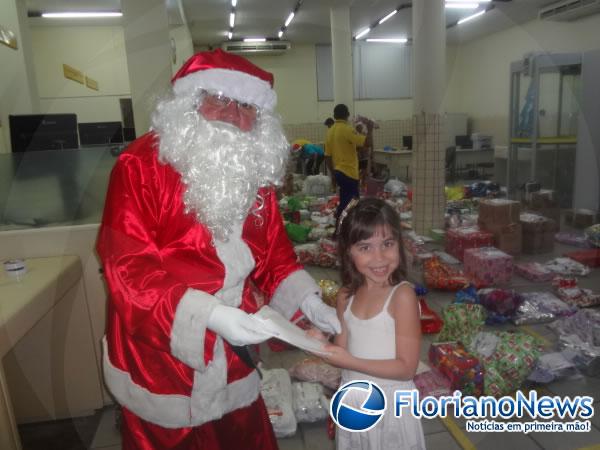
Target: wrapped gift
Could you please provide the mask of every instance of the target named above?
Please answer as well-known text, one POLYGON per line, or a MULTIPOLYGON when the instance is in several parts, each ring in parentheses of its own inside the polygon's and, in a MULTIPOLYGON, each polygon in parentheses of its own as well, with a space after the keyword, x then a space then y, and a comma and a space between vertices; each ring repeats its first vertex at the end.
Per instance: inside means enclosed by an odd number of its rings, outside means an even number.
POLYGON ((600 247, 600 224, 595 224, 585 229, 585 235, 587 239, 587 240, 590 244, 591 245, 595 247, 600 247))
POLYGON ((337 296, 340 286, 335 281, 326 279, 321 279, 323 280, 319 280, 318 284, 321 289, 322 297, 323 301, 330 306, 335 307, 336 303, 337 296))
POLYGON ((566 253, 564 256, 572 259, 579 262, 584 265, 590 267, 596 267, 600 266, 600 249, 591 249, 589 250, 584 250, 566 253))
POLYGON ((501 227, 509 225, 513 223, 518 223, 520 214, 520 203, 516 201, 505 199, 486 199, 479 202, 479 223, 482 228, 489 229, 493 227, 501 227))
POLYGON ((472 395, 477 396, 482 395, 484 387, 484 369, 478 358, 467 352, 462 344, 458 343, 434 343, 430 346, 429 353, 429 359, 432 365, 444 376, 450 381, 452 391, 459 390, 465 395, 472 395))
POLYGON ((494 247, 484 247, 482 248, 470 249, 465 251, 464 266, 466 276, 478 287, 506 284, 510 282, 513 270, 513 257, 494 247))
POLYGON ((439 258, 434 256, 423 262, 423 279, 428 288, 453 291, 461 289, 468 285, 468 280, 460 269, 441 262, 439 258))
POLYGON ((541 343, 531 335, 519 331, 515 332, 498 332, 499 340, 492 355, 483 361, 486 369, 485 395, 492 395, 497 397, 510 394, 519 388, 533 369, 538 358, 541 354, 543 347, 541 343))
POLYGON ((490 246, 493 245, 493 235, 490 233, 483 230, 476 226, 472 227, 460 227, 452 229, 448 229, 446 235, 446 251, 456 258, 462 261, 464 256, 464 252, 466 249, 490 246))
POLYGON ((413 381, 419 392, 421 398, 428 396, 438 397, 443 396, 452 396, 451 382, 442 374, 436 369, 432 369, 425 372, 415 375, 413 381))
POLYGON ((547 268, 543 264, 536 262, 522 262, 514 264, 514 269, 515 273, 522 277, 531 281, 539 282, 543 282, 552 280, 555 275, 555 273, 547 268))
POLYGON ((522 229, 522 249, 524 253, 531 254, 547 253, 554 251, 554 235, 558 228, 554 220, 532 213, 522 213, 520 216, 520 222, 522 229))
POLYGON ((562 231, 555 234, 554 238, 556 242, 577 247, 586 248, 592 247, 585 234, 581 232, 576 232, 562 231))
POLYGON ((318 244, 314 243, 310 243, 306 244, 294 245, 294 250, 297 256, 299 264, 308 265, 315 264, 319 254, 320 250, 318 244))
POLYGON ((443 327, 437 339, 438 342, 449 341, 458 341, 467 346, 469 346, 474 336, 481 331, 485 321, 486 315, 485 309, 482 305, 466 303, 454 303, 443 308, 442 313, 443 327))

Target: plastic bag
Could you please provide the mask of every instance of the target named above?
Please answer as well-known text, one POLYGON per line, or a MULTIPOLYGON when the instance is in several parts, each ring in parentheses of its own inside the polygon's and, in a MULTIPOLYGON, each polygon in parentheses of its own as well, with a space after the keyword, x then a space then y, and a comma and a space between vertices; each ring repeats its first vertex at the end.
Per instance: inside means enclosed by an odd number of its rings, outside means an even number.
POLYGON ((320 384, 308 382, 297 382, 292 383, 293 405, 294 414, 298 423, 315 422, 325 419, 328 415, 328 401, 324 395, 323 388, 320 384))
POLYGON ((310 227, 307 227, 293 223, 286 223, 285 227, 287 234, 290 239, 295 242, 302 243, 306 242, 310 233, 311 229, 310 227))
POLYGON ((545 263, 544 266, 548 269, 559 275, 585 276, 589 274, 590 269, 582 264, 572 259, 565 257, 559 257, 545 263))
POLYGON ((384 191, 387 192, 391 193, 391 195, 396 196, 401 196, 407 190, 406 187, 405 183, 399 180, 395 179, 390 179, 385 183, 384 187, 384 191))
POLYGON ((278 438, 290 436, 296 433, 297 423, 292 407, 292 389, 290 377, 288 373, 285 369, 274 369, 268 370, 262 369, 262 373, 261 396, 263 397, 272 426, 275 434, 278 438))
POLYGON ((294 378, 301 381, 317 382, 328 388, 335 390, 339 387, 341 375, 341 369, 337 368, 326 363, 322 359, 315 357, 310 357, 302 360, 293 365, 289 370, 289 374, 294 378))

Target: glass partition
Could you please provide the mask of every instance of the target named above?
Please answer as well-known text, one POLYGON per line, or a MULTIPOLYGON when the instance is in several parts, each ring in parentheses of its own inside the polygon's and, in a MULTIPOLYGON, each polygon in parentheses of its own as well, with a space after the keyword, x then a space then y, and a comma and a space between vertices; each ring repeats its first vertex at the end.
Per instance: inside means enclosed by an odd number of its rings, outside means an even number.
POLYGON ((72 150, 53 150, 18 153, 0 154, 0 230, 66 225, 76 225, 100 222, 110 173, 121 148, 112 146, 88 148, 72 150))

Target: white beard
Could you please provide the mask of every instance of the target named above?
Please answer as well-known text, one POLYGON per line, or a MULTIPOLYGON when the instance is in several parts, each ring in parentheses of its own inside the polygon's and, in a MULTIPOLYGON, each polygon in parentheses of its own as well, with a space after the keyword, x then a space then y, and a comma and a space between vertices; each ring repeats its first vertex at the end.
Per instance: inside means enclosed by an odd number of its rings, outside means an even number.
POLYGON ((172 165, 180 175, 185 187, 183 201, 187 212, 193 213, 199 222, 205 225, 217 240, 226 241, 234 225, 242 223, 246 218, 254 202, 258 200, 259 206, 253 213, 257 214, 262 206, 262 199, 257 196, 259 187, 280 184, 284 175, 289 145, 278 117, 273 113, 262 111, 251 131, 243 132, 233 125, 216 121, 208 121, 195 110, 197 101, 192 94, 163 100, 158 105, 152 121, 154 131, 160 136, 159 159, 172 165))

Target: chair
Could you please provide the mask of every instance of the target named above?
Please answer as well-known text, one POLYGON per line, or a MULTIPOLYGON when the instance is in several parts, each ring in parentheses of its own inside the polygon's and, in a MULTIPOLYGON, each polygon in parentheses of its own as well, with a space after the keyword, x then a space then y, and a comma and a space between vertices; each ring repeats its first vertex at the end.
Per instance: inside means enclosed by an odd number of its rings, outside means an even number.
POLYGON ((447 179, 451 181, 454 181, 456 169, 456 146, 450 146, 446 148, 445 159, 445 167, 447 179))

